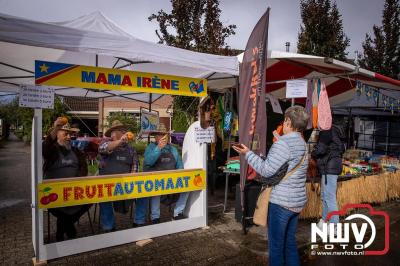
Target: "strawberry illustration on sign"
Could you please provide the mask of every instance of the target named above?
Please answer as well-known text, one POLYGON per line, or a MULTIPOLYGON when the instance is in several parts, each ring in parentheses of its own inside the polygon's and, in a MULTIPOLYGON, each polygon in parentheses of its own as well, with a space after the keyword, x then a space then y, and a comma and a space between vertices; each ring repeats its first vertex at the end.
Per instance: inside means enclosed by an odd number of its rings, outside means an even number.
POLYGON ((40 199, 40 203, 44 205, 48 205, 48 204, 57 200, 58 198, 58 194, 54 193, 48 193, 52 190, 51 189, 50 187, 47 187, 42 190, 39 191, 43 193, 43 195, 40 199))
POLYGON ((198 175, 195 175, 194 180, 193 182, 195 186, 202 187, 204 185, 203 180, 203 179, 200 174, 196 174, 198 175))

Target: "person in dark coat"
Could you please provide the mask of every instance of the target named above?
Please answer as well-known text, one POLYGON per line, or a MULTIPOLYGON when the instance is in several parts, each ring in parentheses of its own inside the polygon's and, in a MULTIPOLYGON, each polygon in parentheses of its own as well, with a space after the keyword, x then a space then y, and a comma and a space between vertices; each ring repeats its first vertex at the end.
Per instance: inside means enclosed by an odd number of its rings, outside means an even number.
POLYGON ((330 130, 320 131, 319 136, 319 140, 312 153, 312 157, 316 159, 319 172, 321 175, 321 197, 323 209, 322 214, 322 218, 317 225, 322 229, 322 224, 326 222, 337 223, 339 222, 339 216, 335 215, 328 221, 326 219, 328 212, 337 211, 337 202, 336 198, 337 186, 337 180, 342 171, 342 156, 344 152, 344 145, 340 139, 343 138, 344 132, 340 126, 334 125, 330 130))
MULTIPOLYGON (((42 144, 42 153, 44 161, 43 170, 44 179, 58 179, 62 178, 86 176, 88 172, 86 159, 83 153, 71 146, 71 134, 76 133, 78 129, 73 128, 61 118, 59 118, 54 122, 54 126, 49 130, 48 134, 42 144)), ((75 206, 49 209, 49 212, 57 218, 57 227, 56 238, 58 242, 64 240, 65 233, 69 239, 76 237, 76 230, 74 225, 85 212, 89 209, 91 205, 81 205, 79 206, 75 206)))

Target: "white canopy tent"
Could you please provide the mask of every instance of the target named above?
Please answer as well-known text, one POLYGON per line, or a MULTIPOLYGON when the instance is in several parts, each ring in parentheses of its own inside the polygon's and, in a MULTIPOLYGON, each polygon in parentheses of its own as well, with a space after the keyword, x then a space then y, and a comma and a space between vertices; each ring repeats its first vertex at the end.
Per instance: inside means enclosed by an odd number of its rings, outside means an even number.
MULTIPOLYGON (((156 73, 201 78, 213 77, 209 84, 209 88, 222 89, 230 87, 235 82, 222 82, 227 78, 237 76, 239 63, 236 57, 221 56, 195 52, 141 40, 130 35, 99 12, 96 12, 71 21, 50 23, 46 23, 0 14, 0 90, 9 94, 18 92, 18 84, 34 84, 34 60, 50 61, 83 65, 88 65, 156 73)), ((61 88, 56 88, 56 94, 62 96, 111 97, 121 97, 145 102, 149 102, 149 95, 142 93, 131 93, 115 91, 101 91, 81 89, 61 88)), ((153 95, 152 101, 157 100, 161 95, 153 95)))
MULTIPOLYGON (((197 78, 209 78, 208 88, 214 88, 222 90, 231 86, 231 82, 223 82, 230 79, 235 81, 239 71, 237 58, 199 53, 144 41, 131 36, 98 12, 72 21, 52 23, 46 23, 0 14, 0 92, 7 94, 17 94, 21 85, 28 84, 34 84, 34 61, 39 60, 65 63, 113 68, 197 78), (222 81, 217 84, 213 81, 222 81)), ((38 208, 38 184, 43 183, 42 162, 42 109, 35 109, 32 130, 32 232, 32 236, 37 260, 45 260, 126 243, 134 241, 203 227, 207 225, 207 205, 206 190, 199 190, 190 194, 185 211, 187 219, 109 233, 54 243, 45 244, 43 237, 43 210, 38 208)), ((105 90, 97 90, 81 88, 65 88, 55 87, 56 94, 60 96, 78 96, 99 98, 112 97, 120 97, 150 103, 158 99, 162 95, 105 90)), ((201 152, 196 152, 200 166, 206 173, 206 145, 202 145, 201 152)))

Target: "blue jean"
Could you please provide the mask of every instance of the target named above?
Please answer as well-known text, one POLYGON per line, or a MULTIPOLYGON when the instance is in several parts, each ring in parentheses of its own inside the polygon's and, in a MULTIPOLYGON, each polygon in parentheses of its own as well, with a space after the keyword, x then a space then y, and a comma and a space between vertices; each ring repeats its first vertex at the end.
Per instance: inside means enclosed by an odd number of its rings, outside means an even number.
MULTIPOLYGON (((189 192, 183 192, 185 193, 180 193, 179 197, 175 205, 174 212, 173 216, 175 217, 183 213, 184 209, 185 209, 187 200, 189 195, 189 192)), ((160 218, 160 196, 156 196, 151 198, 151 220, 158 219, 160 218)))
POLYGON ((175 217, 184 212, 186 206, 187 200, 189 196, 189 192, 183 192, 185 193, 180 193, 178 201, 177 201, 174 209, 174 213, 173 216, 175 217))
MULTIPOLYGON (((321 182, 321 189, 322 211, 322 219, 326 221, 326 218, 329 212, 336 211, 338 210, 337 205, 336 195, 337 189, 337 183, 338 175, 322 175, 321 182), (327 180, 327 184, 325 184, 326 178, 327 180)), ((329 222, 336 223, 340 222, 339 221, 339 215, 334 215, 336 216, 332 216, 329 222)))
POLYGON ((273 203, 269 203, 268 220, 268 235, 269 257, 269 265, 274 266, 280 266, 284 265, 295 266, 300 265, 300 260, 297 248, 296 238, 296 234, 298 219, 298 213, 289 210, 273 203))
POLYGON ((139 224, 145 224, 146 220, 148 206, 149 198, 137 198, 136 201, 135 212, 134 223, 139 224))
POLYGON ((103 230, 110 230, 114 228, 115 226, 115 220, 113 207, 112 202, 105 202, 103 203, 99 203, 100 207, 100 220, 103 230))
POLYGON ((136 206, 134 222, 137 224, 143 224, 146 222, 146 218, 148 210, 148 205, 150 200, 151 206, 151 220, 159 219, 160 217, 160 196, 156 196, 154 197, 140 198, 136 200, 136 206))
MULTIPOLYGON (((151 220, 159 219, 160 217, 160 196, 154 196, 156 197, 144 198, 140 198, 136 200, 136 206, 134 222, 137 224, 143 224, 146 222, 146 218, 147 214, 149 201, 150 201, 151 207, 151 220)), ((174 210, 174 217, 178 216, 180 214, 184 211, 189 194, 189 192, 184 192, 186 193, 180 193, 178 200, 176 203, 174 210)))

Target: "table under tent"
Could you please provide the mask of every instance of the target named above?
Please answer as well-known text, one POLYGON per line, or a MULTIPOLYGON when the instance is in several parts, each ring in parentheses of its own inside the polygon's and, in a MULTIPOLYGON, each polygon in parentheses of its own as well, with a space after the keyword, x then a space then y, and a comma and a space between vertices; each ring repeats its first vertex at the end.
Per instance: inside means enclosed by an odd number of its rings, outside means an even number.
MULTIPOLYGON (((199 53, 144 41, 131 36, 100 13, 95 13, 72 21, 53 23, 46 23, 0 14, 0 83, 1 95, 18 95, 21 85, 35 85, 35 60, 105 68, 141 72, 149 72, 155 75, 169 75, 194 78, 204 80, 209 90, 224 91, 232 86, 230 80, 237 80, 239 64, 236 57, 221 56, 199 53)), ((149 238, 207 226, 207 190, 202 188, 191 194, 185 212, 187 219, 143 227, 139 229, 136 228, 48 244, 44 244, 43 209, 38 208, 38 188, 43 181, 41 147, 42 135, 42 109, 35 109, 33 123, 32 154, 32 239, 37 260, 46 260, 149 238)), ((146 93, 142 91, 117 90, 113 89, 98 89, 68 86, 55 86, 55 96, 66 97, 75 96, 91 98, 118 98, 139 101, 150 105, 164 94, 174 94, 163 91, 159 93, 146 93)), ((199 158, 198 167, 199 173, 206 173, 207 145, 202 145, 202 151, 195 155, 199 158)))

